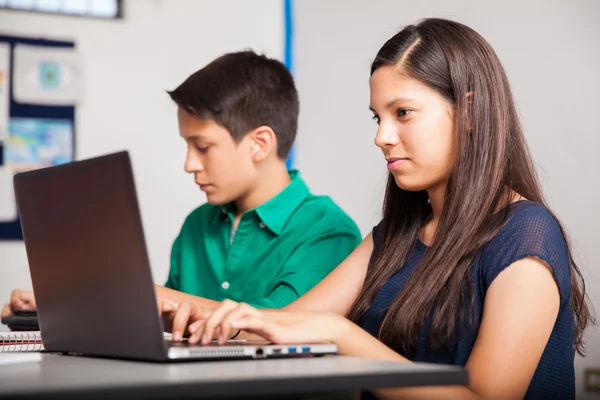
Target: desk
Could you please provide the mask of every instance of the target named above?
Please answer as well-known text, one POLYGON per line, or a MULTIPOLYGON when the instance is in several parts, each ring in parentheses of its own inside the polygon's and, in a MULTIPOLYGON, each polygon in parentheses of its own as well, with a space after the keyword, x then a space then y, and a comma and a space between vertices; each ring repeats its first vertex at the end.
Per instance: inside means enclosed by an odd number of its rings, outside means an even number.
POLYGON ((20 398, 37 399, 58 398, 62 399, 99 398, 159 399, 164 398, 233 398, 264 397, 281 398, 285 397, 302 398, 347 398, 361 390, 374 388, 427 385, 457 385, 466 384, 468 380, 466 371, 457 367, 426 364, 397 363, 341 356, 313 358, 204 362, 189 362, 173 364, 162 364, 45 354, 41 362, 0 366, 0 398, 20 398))

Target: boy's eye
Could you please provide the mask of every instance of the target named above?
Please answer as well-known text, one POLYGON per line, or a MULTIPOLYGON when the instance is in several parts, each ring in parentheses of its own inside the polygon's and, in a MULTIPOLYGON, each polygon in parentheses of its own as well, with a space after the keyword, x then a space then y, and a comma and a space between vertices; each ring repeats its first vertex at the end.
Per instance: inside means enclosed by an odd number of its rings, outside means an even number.
POLYGON ((373 115, 372 118, 372 120, 376 122, 377 125, 381 124, 380 123, 380 117, 377 115, 373 115))
POLYGON ((397 111, 398 118, 399 117, 403 117, 409 114, 412 110, 404 108, 399 108, 397 111))
POLYGON ((210 147, 210 146, 203 147, 197 146, 195 147, 197 148, 199 152, 204 153, 206 153, 210 147))

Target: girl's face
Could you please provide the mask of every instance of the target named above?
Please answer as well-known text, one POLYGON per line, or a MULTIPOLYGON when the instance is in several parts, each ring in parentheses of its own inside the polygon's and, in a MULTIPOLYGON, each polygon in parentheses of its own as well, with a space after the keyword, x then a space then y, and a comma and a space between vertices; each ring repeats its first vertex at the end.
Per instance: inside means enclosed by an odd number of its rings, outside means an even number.
POLYGON ((382 151, 387 162, 388 170, 393 174, 396 184, 402 189, 410 191, 434 190, 445 188, 454 161, 454 109, 452 104, 436 91, 418 80, 408 77, 397 70, 395 66, 382 66, 374 72, 370 81, 370 108, 378 125, 375 143, 382 151))

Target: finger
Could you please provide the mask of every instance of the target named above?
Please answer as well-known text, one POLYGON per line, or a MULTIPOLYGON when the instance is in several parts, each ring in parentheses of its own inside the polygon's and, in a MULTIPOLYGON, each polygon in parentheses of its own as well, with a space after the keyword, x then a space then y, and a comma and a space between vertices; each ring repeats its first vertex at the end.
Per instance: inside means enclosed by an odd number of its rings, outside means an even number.
POLYGON ((163 313, 171 313, 177 310, 179 304, 168 299, 163 298, 159 298, 159 310, 163 313))
POLYGON ((204 325, 211 312, 205 309, 199 309, 197 312, 190 316, 188 323, 188 331, 190 335, 188 338, 188 341, 193 344, 199 342, 204 331, 204 325))
POLYGON ((188 326, 188 332, 192 335, 196 333, 200 327, 204 324, 205 320, 203 319, 190 323, 188 326))
POLYGON ((222 334, 222 328, 220 325, 216 327, 214 331, 214 336, 215 338, 219 338, 222 334))
POLYGON ((36 307, 36 303, 34 295, 34 293, 30 291, 21 291, 21 299, 24 303, 28 304, 31 308, 31 309, 35 309, 36 307))
MULTIPOLYGON (((191 334, 189 338, 188 337, 188 342, 191 344, 195 344, 199 342, 201 342, 203 336, 202 335, 203 330, 196 328, 197 329, 195 333, 191 334)), ((221 329, 218 325, 214 330, 214 335, 218 337, 221 333, 221 329)), ((205 322, 205 320, 199 320, 201 321, 197 321, 193 324, 199 324, 198 326, 202 327, 205 322)), ((190 329, 191 324, 189 327, 188 325, 188 332, 190 329)), ((208 341, 209 343, 212 339, 208 341)))
POLYGON ((175 316, 173 320, 172 329, 172 336, 173 340, 178 341, 182 339, 184 330, 187 326, 189 320, 192 304, 184 302, 179 304, 175 316))
POLYGON ((237 303, 231 300, 224 300, 221 304, 208 318, 205 323, 203 327, 203 331, 201 341, 203 344, 207 344, 211 341, 214 336, 214 331, 217 326, 219 326, 224 317, 232 311, 237 307, 237 303))
POLYGON ((11 295, 10 303, 12 311, 16 310, 20 310, 23 306, 23 302, 21 299, 21 290, 15 290, 14 289, 11 295))
POLYGON ((246 316, 242 318, 231 322, 232 328, 241 330, 258 335, 274 343, 281 343, 281 332, 283 328, 277 324, 262 317, 252 316, 246 316))
POLYGON ((175 315, 175 312, 177 308, 177 304, 172 302, 167 299, 157 297, 158 313, 162 319, 165 325, 165 329, 167 329, 167 325, 169 327, 168 331, 172 331, 172 327, 171 324, 173 319, 175 315))
POLYGON ((161 315, 162 317, 163 311, 163 299, 157 297, 157 310, 160 318, 161 315))
POLYGON ((232 335, 233 328, 230 326, 231 321, 237 320, 242 318, 246 315, 240 310, 236 309, 229 313, 223 320, 219 326, 221 328, 220 333, 218 336, 218 340, 219 344, 224 344, 232 335))
POLYGON ((24 301, 21 305, 20 309, 23 310, 36 310, 35 306, 29 303, 25 302, 24 301))
MULTIPOLYGON (((159 318, 161 318, 163 324, 163 328, 164 332, 173 332, 173 326, 174 312, 170 312, 172 313, 163 313, 159 314, 159 318)), ((172 337, 171 340, 173 340, 172 337)))
POLYGON ((190 344, 195 344, 199 342, 201 338, 201 336, 204 330, 203 331, 203 326, 206 321, 207 320, 203 319, 194 322, 188 326, 188 331, 190 332, 190 336, 188 340, 190 344))
POLYGON ((254 316, 258 317, 261 316, 260 312, 246 303, 239 303, 235 310, 228 314, 223 320, 220 326, 222 330, 221 334, 218 339, 220 344, 225 343, 232 335, 234 330, 236 331, 238 330, 231 327, 231 322, 242 318, 246 316, 254 316))
POLYGON ((5 304, 2 311, 1 316, 1 317, 5 317, 11 315, 11 309, 10 304, 5 304))
POLYGON ((176 311, 177 307, 176 305, 172 303, 167 300, 167 301, 163 303, 162 307, 162 311, 165 313, 170 313, 176 311))

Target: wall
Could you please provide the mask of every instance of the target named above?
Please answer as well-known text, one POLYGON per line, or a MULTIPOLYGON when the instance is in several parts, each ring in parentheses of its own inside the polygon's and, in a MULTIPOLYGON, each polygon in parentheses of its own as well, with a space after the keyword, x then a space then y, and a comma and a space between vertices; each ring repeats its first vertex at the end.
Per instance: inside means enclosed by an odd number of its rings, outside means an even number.
MULTIPOLYGON (((302 104, 297 160, 308 182, 315 191, 327 192, 347 210, 366 234, 379 219, 386 172, 384 159, 373 143, 376 127, 371 120, 368 80, 370 63, 383 43, 403 26, 425 17, 443 17, 457 20, 471 26, 489 40, 503 62, 509 76, 527 137, 549 202, 567 228, 573 240, 577 259, 587 278, 588 290, 596 309, 600 311, 600 247, 598 243, 600 189, 597 184, 600 171, 600 121, 598 117, 600 80, 600 47, 597 41, 600 36, 600 2, 592 0, 573 2, 566 0, 540 1, 496 1, 432 0, 425 2, 389 0, 369 1, 365 0, 297 1, 296 73, 302 104)), ((578 384, 582 384, 582 369, 589 364, 600 368, 600 336, 598 327, 589 330, 588 349, 589 355, 586 359, 577 358, 578 384)), ((579 396, 586 398, 580 389, 579 396)))
MULTIPOLYGON (((83 103, 77 109, 76 117, 77 141, 77 159, 125 149, 131 153, 155 282, 165 283, 168 269, 170 246, 186 215, 206 199, 193 182, 193 177, 184 173, 185 142, 179 138, 175 108, 165 91, 174 88, 192 73, 225 52, 250 48, 281 60, 283 53, 283 10, 281 0, 254 0, 250 2, 239 0, 212 1, 188 0, 169 1, 159 0, 125 0, 125 19, 113 21, 35 14, 11 11, 0 11, 0 32, 12 35, 38 36, 74 40, 83 57, 85 94, 83 103)), ((0 303, 6 302, 12 288, 31 288, 23 242, 0 242, 0 303)))

